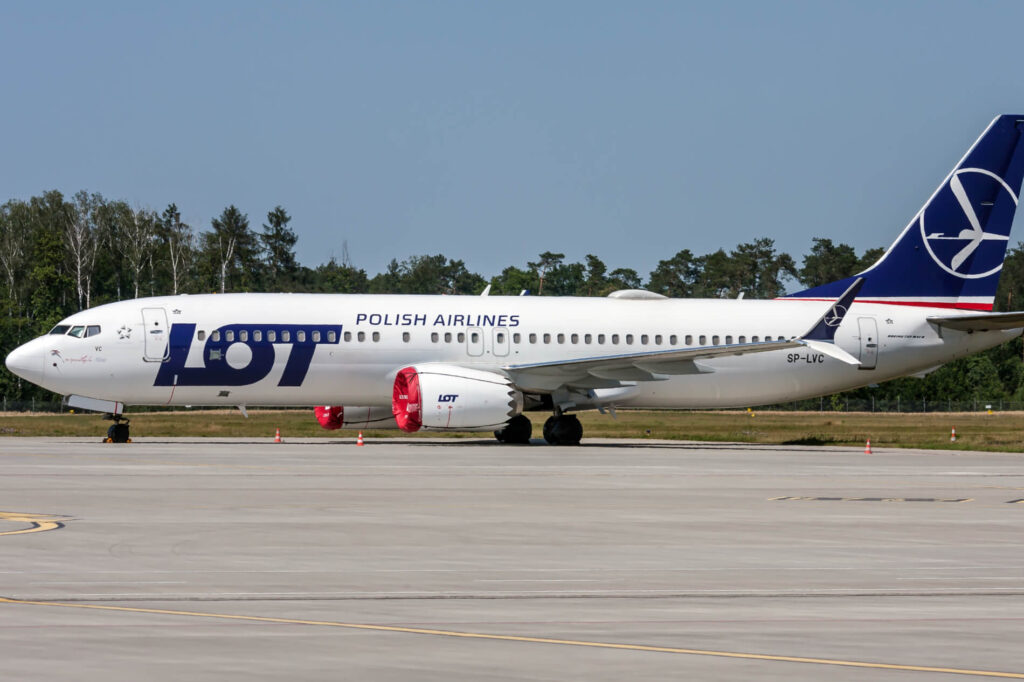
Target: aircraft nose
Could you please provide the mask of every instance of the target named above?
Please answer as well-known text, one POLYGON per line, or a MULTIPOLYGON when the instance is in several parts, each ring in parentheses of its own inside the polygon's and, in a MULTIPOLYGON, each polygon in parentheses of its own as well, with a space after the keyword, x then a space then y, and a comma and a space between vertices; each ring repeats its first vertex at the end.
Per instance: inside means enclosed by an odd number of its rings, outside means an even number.
POLYGON ((42 381, 43 373, 44 358, 37 350, 30 348, 30 344, 25 344, 16 348, 7 355, 5 363, 9 371, 30 382, 38 384, 42 381))

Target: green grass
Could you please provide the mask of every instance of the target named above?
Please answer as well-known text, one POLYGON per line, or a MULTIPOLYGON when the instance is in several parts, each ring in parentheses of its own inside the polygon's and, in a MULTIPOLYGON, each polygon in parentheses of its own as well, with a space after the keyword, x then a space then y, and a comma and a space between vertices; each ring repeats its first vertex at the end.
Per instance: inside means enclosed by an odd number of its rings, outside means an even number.
MULTIPOLYGON (((1024 452, 1024 413, 899 413, 763 412, 619 411, 617 419, 591 411, 579 414, 587 438, 638 438, 806 445, 840 445, 863 446, 869 436, 874 446, 1024 452), (957 428, 958 442, 949 442, 951 428, 957 428)), ((355 431, 326 431, 320 428, 310 410, 251 410, 247 420, 234 410, 192 410, 176 412, 150 412, 130 413, 133 436, 165 437, 170 436, 260 438, 272 439, 276 428, 280 428, 283 437, 355 438, 355 431)), ((0 436, 104 436, 109 423, 96 414, 40 414, 0 413, 0 436)), ((364 431, 366 438, 409 436, 398 430, 364 431)), ((432 437, 487 438, 487 433, 420 434, 432 437)), ((534 437, 539 437, 545 413, 533 413, 534 437)))

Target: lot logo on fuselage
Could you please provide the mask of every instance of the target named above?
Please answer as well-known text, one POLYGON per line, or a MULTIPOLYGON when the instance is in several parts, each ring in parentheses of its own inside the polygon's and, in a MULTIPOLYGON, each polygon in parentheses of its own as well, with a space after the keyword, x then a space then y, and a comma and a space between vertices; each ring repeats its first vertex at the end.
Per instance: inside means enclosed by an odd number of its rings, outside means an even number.
POLYGON ((278 350, 286 354, 286 363, 277 386, 300 386, 304 380, 317 345, 338 344, 341 336, 342 325, 320 325, 236 324, 223 326, 209 334, 202 351, 202 366, 185 366, 195 333, 196 324, 175 323, 171 326, 169 342, 169 357, 160 367, 153 386, 241 386, 255 383, 265 378, 272 371, 278 350), (244 366, 236 367, 228 362, 228 349, 238 344, 245 345, 251 355, 244 366))
POLYGON ((929 254, 935 263, 947 273, 963 279, 978 279, 997 273, 1001 268, 1008 241, 1013 212, 1018 202, 1018 197, 1001 177, 983 168, 962 168, 954 173, 921 214, 919 221, 922 239, 929 254), (990 223, 1005 234, 983 230, 990 223))

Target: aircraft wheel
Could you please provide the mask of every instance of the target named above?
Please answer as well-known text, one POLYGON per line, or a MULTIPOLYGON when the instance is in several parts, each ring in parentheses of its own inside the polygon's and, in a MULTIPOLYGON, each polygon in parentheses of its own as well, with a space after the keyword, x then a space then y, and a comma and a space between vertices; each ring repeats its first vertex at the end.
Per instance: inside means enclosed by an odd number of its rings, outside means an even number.
POLYGON ((503 428, 494 432, 495 436, 499 442, 515 444, 528 444, 532 435, 532 424, 529 419, 522 415, 518 415, 511 418, 503 428))
POLYGON ((549 444, 556 445, 578 445, 582 439, 583 429, 576 415, 563 415, 549 418, 545 424, 544 429, 544 438, 549 444))
POLYGON ((129 427, 127 424, 116 423, 112 425, 108 428, 107 437, 103 442, 116 443, 131 443, 129 427))

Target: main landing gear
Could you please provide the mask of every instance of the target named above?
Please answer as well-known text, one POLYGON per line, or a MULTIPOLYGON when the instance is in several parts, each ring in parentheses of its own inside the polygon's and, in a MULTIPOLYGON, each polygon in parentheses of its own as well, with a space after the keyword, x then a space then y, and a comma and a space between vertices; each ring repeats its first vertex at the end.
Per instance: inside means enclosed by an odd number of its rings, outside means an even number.
MULTIPOLYGON (((556 414, 546 420, 543 429, 543 437, 548 444, 555 445, 579 445, 583 432, 583 428, 575 414, 556 414)), ((504 428, 493 432, 498 442, 513 444, 529 444, 532 433, 532 425, 529 419, 523 415, 517 415, 508 421, 504 428)))
POLYGON ((131 443, 130 439, 129 420, 120 414, 105 414, 103 419, 115 422, 108 428, 106 439, 102 442, 109 443, 131 443))
POLYGON ((543 429, 543 437, 550 445, 579 445, 583 432, 583 428, 575 414, 556 414, 546 420, 543 429))
POLYGON ((514 444, 529 444, 532 433, 532 424, 528 418, 523 415, 518 415, 511 418, 503 428, 494 432, 496 439, 500 442, 514 444))

